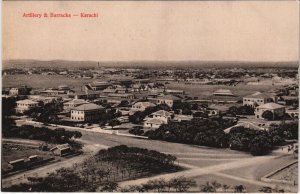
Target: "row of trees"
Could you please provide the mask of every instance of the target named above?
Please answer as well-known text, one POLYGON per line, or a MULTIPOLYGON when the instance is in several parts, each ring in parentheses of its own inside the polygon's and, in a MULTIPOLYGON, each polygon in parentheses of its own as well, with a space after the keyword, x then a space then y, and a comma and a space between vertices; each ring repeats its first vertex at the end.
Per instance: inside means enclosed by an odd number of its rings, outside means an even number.
POLYGON ((275 125, 271 126, 269 131, 255 130, 242 127, 236 127, 231 129, 230 133, 225 133, 224 129, 234 125, 235 121, 219 117, 217 118, 211 118, 207 119, 201 118, 195 118, 190 121, 186 121, 178 123, 173 122, 166 125, 162 125, 159 129, 148 131, 144 134, 151 139, 155 139, 173 142, 201 145, 203 146, 216 147, 231 148, 231 149, 249 152, 253 155, 264 155, 269 153, 274 147, 283 143, 287 139, 298 139, 298 122, 288 123, 283 123, 279 125, 275 125))
POLYGON ((163 178, 158 179, 150 180, 146 183, 141 185, 130 185, 119 189, 119 191, 124 192, 159 192, 157 193, 166 192, 191 192, 191 189, 199 191, 203 193, 211 193, 220 192, 224 193, 229 192, 241 193, 246 192, 246 188, 244 185, 240 185, 232 186, 226 184, 222 184, 216 181, 212 181, 212 182, 207 181, 205 184, 201 185, 198 186, 196 182, 183 176, 179 176, 171 179, 167 181, 163 178))
POLYGON ((176 177, 171 179, 168 181, 162 178, 158 179, 150 180, 146 183, 141 185, 131 185, 121 188, 120 189, 121 192, 159 192, 157 193, 166 192, 188 192, 191 187, 195 187, 196 186, 196 182, 183 176, 179 176, 181 177, 176 177))
POLYGON ((159 128, 153 131, 149 131, 145 134, 151 139, 156 139, 174 142, 192 144, 208 146, 213 147, 228 147, 228 138, 224 132, 224 128, 225 129, 235 124, 235 121, 228 119, 224 119, 220 117, 212 118, 207 119, 201 118, 195 118, 190 121, 183 121, 179 123, 175 122, 165 125, 163 125, 159 128))
POLYGON ((31 117, 35 120, 39 122, 46 123, 53 123, 57 124, 59 121, 58 115, 63 109, 63 103, 59 101, 53 100, 52 102, 44 104, 45 103, 41 103, 40 106, 29 110, 24 113, 25 114, 31 117))
POLYGON ((249 129, 242 127, 237 127, 230 130, 229 137, 229 145, 231 149, 232 149, 250 152, 253 155, 263 155, 267 154, 276 146, 283 144, 285 140, 298 140, 298 122, 293 122, 291 123, 282 123, 279 125, 272 125, 268 131, 262 131, 249 129))
POLYGON ((70 143, 72 138, 81 138, 82 134, 78 131, 68 131, 63 128, 57 128, 53 130, 45 127, 36 127, 29 125, 25 125, 18 127, 14 127, 9 130, 7 130, 3 132, 3 136, 6 137, 10 138, 11 137, 29 139, 36 140, 40 140, 51 143, 60 143, 58 144, 65 143, 70 143))
POLYGON ((230 106, 227 112, 229 114, 234 115, 232 116, 241 115, 254 115, 254 108, 253 108, 249 106, 239 106, 241 107, 232 106, 231 108, 230 106))

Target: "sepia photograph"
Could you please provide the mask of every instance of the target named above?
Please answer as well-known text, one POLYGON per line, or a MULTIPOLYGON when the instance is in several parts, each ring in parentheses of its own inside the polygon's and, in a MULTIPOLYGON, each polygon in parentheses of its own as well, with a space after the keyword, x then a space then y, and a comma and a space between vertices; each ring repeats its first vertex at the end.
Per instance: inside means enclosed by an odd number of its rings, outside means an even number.
POLYGON ((250 1, 244 0, 234 1, 51 1, 3 0, 2 5, 2 32, 1 163, 1 192, 41 192, 174 193, 298 193, 299 71, 299 1, 250 1))

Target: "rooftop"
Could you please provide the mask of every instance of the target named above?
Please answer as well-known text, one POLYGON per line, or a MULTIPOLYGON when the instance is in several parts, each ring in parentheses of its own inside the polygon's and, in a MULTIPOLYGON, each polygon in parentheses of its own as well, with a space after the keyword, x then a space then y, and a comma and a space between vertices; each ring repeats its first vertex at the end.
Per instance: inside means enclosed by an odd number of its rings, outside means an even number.
POLYGON ((19 104, 37 104, 39 103, 34 101, 27 99, 23 100, 20 100, 15 103, 19 104))
POLYGON ((173 95, 165 95, 163 96, 159 96, 158 99, 162 99, 171 100, 180 100, 182 99, 178 97, 173 95))
POLYGON ((88 102, 82 99, 74 99, 65 103, 66 104, 81 104, 88 103, 88 102))
POLYGON ((273 110, 274 109, 284 108, 286 107, 275 103, 265 103, 267 104, 263 104, 257 107, 257 108, 262 109, 269 109, 273 110))
POLYGON ((154 115, 158 115, 167 117, 173 115, 173 114, 167 111, 161 110, 158 111, 151 114, 154 115))
POLYGON ((150 106, 154 107, 156 105, 154 103, 148 102, 138 102, 133 105, 139 105, 145 107, 152 107, 150 106))
POLYGON ((221 95, 234 96, 232 92, 230 90, 226 89, 218 89, 220 90, 216 90, 213 94, 214 95, 221 95))
POLYGON ((270 94, 258 92, 255 93, 250 95, 245 96, 245 98, 270 98, 273 96, 270 94))
POLYGON ((86 103, 88 104, 83 104, 77 107, 74 107, 73 110, 78 110, 82 111, 87 110, 97 110, 104 109, 104 107, 102 106, 100 106, 96 104, 90 103, 86 103))
POLYGON ((149 119, 145 121, 145 123, 156 124, 164 124, 164 122, 162 120, 158 119, 149 119))

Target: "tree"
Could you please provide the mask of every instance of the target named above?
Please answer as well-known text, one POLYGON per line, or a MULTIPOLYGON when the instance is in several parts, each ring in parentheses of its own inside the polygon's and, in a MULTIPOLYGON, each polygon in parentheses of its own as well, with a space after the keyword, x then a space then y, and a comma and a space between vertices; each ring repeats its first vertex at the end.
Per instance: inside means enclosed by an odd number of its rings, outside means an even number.
POLYGON ((113 129, 114 127, 121 124, 121 122, 119 120, 115 119, 112 120, 108 122, 110 123, 107 123, 111 126, 112 126, 113 129))
POLYGON ((230 114, 234 115, 234 116, 238 114, 238 108, 235 106, 233 106, 229 108, 227 112, 230 114))
POLYGON ((216 192, 216 190, 213 185, 212 185, 207 181, 205 185, 201 185, 200 187, 200 191, 206 193, 211 193, 216 192))
POLYGON ((144 132, 144 130, 142 130, 142 127, 138 126, 136 127, 135 127, 129 130, 129 133, 136 135, 142 135, 144 132))
POLYGON ((226 184, 223 184, 222 187, 224 192, 228 192, 226 191, 231 187, 226 184))
POLYGON ((208 118, 208 114, 203 112, 195 112, 193 115, 193 117, 199 117, 204 118, 208 118))
POLYGON ((234 191, 237 193, 243 193, 246 189, 246 187, 242 185, 238 185, 234 187, 234 191))
POLYGON ((272 188, 270 187, 263 187, 259 189, 260 192, 265 193, 272 193, 272 188))
POLYGON ((101 192, 112 192, 116 191, 118 187, 118 183, 114 182, 109 182, 105 184, 104 184, 102 188, 101 187, 101 192))
POLYGON ((238 110, 238 114, 241 115, 254 115, 254 108, 253 108, 249 106, 244 106, 246 105, 239 107, 238 110))
POLYGON ((271 111, 267 110, 262 113, 262 117, 267 120, 273 120, 274 119, 274 115, 271 111))

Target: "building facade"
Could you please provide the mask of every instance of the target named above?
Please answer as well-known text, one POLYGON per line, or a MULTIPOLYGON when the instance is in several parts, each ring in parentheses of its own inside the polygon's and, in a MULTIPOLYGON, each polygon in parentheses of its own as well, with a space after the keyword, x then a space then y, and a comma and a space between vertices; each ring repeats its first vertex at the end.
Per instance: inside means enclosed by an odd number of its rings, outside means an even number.
POLYGON ((259 92, 255 92, 257 93, 243 97, 243 105, 245 106, 249 106, 254 108, 255 107, 268 103, 275 102, 277 101, 275 96, 273 96, 263 93, 259 92))
POLYGON ((90 122, 99 120, 100 116, 104 111, 104 107, 91 103, 87 103, 89 104, 83 104, 77 107, 71 108, 71 121, 78 122, 90 122))
POLYGON ((18 113, 23 113, 34 108, 39 107, 39 103, 28 99, 24 100, 20 100, 15 103, 17 104, 16 111, 18 113))
POLYGON ((263 104, 255 108, 255 117, 259 119, 264 119, 263 116, 262 116, 265 111, 269 111, 272 112, 273 116, 273 120, 280 117, 284 116, 285 112, 285 106, 280 105, 275 103, 265 103, 267 104, 263 104))

